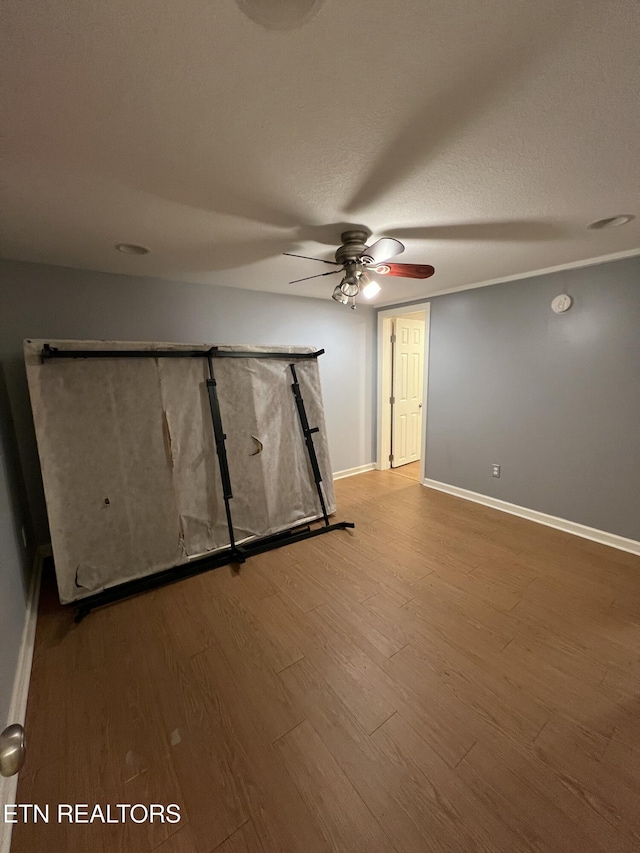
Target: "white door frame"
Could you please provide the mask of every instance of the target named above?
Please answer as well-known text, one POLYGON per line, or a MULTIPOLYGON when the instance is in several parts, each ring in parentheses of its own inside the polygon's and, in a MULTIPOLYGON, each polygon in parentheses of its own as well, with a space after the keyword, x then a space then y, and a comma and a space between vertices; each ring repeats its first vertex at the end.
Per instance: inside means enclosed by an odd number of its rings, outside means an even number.
POLYGON ((423 380, 420 469, 420 483, 425 480, 427 419, 427 406, 430 317, 430 301, 381 310, 378 314, 377 337, 377 415, 376 421, 377 441, 376 470, 386 470, 391 467, 389 457, 391 450, 391 409, 390 405, 392 368, 391 359, 391 321, 396 317, 411 313, 424 311, 425 321, 424 351, 425 357, 423 380))

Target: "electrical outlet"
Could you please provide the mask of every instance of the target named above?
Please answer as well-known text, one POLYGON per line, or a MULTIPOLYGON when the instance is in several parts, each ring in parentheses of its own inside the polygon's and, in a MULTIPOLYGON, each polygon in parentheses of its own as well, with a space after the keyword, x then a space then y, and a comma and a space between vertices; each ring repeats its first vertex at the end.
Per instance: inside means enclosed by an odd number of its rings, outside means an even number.
POLYGON ((501 466, 498 464, 493 464, 492 467, 492 476, 496 478, 500 478, 501 466))

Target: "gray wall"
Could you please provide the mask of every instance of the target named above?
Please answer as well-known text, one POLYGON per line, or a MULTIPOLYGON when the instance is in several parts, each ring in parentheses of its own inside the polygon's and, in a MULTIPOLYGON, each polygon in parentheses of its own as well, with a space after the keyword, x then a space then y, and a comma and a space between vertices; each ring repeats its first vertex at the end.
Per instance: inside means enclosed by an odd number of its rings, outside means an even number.
POLYGON ((0 363, 0 652, 0 729, 4 728, 6 722, 14 722, 7 719, 25 617, 26 591, 28 583, 27 567, 29 560, 22 543, 21 527, 26 523, 25 504, 17 456, 17 450, 2 368, 0 363))
POLYGON ((292 344, 311 345, 327 349, 320 362, 328 432, 334 471, 350 468, 373 462, 373 353, 375 330, 375 313, 369 305, 352 312, 330 300, 320 300, 137 277, 132 277, 18 262, 0 261, 0 357, 5 365, 6 378, 20 446, 20 452, 37 541, 47 541, 46 515, 21 349, 24 337, 135 340, 178 342, 214 342, 222 344, 292 344))
POLYGON ((640 257, 636 257, 437 297, 431 301, 431 323, 426 464, 426 477, 640 541, 640 257), (553 314, 549 303, 561 292, 574 297, 573 307, 563 315, 553 314), (501 479, 491 477, 491 463, 502 464, 501 479))

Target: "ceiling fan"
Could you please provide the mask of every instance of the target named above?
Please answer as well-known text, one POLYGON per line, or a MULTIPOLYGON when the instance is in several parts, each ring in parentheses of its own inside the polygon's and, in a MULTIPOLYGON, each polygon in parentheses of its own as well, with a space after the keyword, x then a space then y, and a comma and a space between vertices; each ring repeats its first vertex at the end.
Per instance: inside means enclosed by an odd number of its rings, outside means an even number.
POLYGON ((402 253, 405 248, 402 242, 394 238, 384 237, 367 247, 366 242, 369 235, 367 230, 354 230, 344 231, 341 236, 342 244, 335 253, 335 261, 331 261, 285 252, 284 255, 312 260, 339 267, 340 268, 289 282, 295 284, 315 278, 344 272, 342 280, 334 289, 332 297, 335 301, 347 305, 351 299, 351 307, 355 309, 355 300, 360 293, 369 299, 381 290, 376 281, 370 277, 370 273, 383 276, 423 279, 431 277, 435 271, 434 266, 413 264, 389 263, 390 259, 402 253))

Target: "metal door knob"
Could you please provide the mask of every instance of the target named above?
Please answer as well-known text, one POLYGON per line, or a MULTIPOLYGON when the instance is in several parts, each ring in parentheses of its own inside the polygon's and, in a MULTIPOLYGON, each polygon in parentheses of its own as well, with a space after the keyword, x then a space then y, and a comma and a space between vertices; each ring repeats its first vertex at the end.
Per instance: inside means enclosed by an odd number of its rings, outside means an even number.
POLYGON ((0 775, 7 777, 12 776, 19 772, 24 763, 26 752, 26 742, 24 730, 22 726, 18 724, 14 724, 7 727, 0 735, 0 775))

